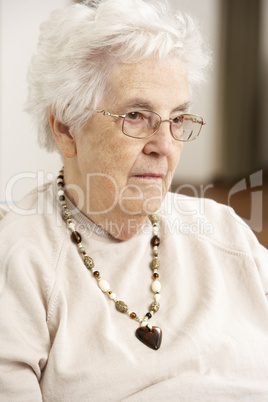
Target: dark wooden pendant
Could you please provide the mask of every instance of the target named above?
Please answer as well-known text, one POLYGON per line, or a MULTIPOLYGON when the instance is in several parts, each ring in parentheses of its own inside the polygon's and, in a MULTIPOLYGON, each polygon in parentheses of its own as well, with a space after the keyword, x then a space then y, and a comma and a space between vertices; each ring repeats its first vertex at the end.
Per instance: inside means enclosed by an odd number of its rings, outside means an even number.
POLYGON ((151 329, 147 326, 143 327, 139 327, 136 331, 136 337, 143 343, 154 350, 158 350, 160 348, 162 339, 162 332, 161 328, 154 326, 151 329))

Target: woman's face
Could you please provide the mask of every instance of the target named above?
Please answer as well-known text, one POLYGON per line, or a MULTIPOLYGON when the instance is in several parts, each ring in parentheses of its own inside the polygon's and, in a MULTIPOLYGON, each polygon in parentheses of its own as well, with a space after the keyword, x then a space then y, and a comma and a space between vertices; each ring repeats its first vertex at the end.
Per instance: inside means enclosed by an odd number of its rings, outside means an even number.
MULTIPOLYGON (((175 168, 179 160, 182 149, 182 143, 173 139, 171 135, 169 123, 164 122, 152 137, 143 139, 129 138, 122 133, 122 118, 104 116, 100 113, 94 113, 76 139, 76 161, 78 181, 83 190, 87 204, 83 208, 85 213, 94 220, 94 216, 103 213, 121 213, 129 215, 146 214, 156 211, 159 207, 168 190, 175 168)), ((96 109, 106 110, 114 114, 123 114, 137 110, 150 110, 156 112, 165 120, 187 111, 189 104, 189 92, 187 75, 180 61, 176 58, 171 57, 159 63, 154 57, 135 64, 118 64, 112 69, 108 83, 109 91, 96 109)))

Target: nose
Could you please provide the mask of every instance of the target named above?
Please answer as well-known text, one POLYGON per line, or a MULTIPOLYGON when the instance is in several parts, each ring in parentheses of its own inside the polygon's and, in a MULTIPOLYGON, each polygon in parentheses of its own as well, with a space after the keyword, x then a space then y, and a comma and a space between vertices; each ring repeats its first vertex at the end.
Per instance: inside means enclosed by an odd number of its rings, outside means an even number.
POLYGON ((172 137, 170 129, 170 120, 162 120, 159 127, 152 137, 149 137, 145 145, 143 150, 145 154, 155 153, 164 156, 168 156, 173 153, 173 152, 178 145, 178 141, 177 141, 172 137))

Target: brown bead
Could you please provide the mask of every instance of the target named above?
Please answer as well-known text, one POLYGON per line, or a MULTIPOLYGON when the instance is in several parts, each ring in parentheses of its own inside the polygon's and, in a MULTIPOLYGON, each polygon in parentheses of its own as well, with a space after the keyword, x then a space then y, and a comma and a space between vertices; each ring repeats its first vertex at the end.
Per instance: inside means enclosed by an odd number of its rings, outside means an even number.
POLYGON ((98 271, 94 271, 93 274, 94 277, 97 278, 100 276, 100 272, 98 271))
POLYGON ((160 267, 160 262, 158 258, 156 257, 154 257, 151 264, 151 268, 154 270, 155 269, 159 269, 160 267))
POLYGON ((136 314, 135 312, 131 312, 130 314, 130 318, 133 319, 135 319, 137 315, 136 314))
POLYGON ((158 273, 154 273, 152 277, 154 279, 155 279, 159 278, 159 274, 158 273))
POLYGON ((79 232, 75 231, 73 231, 71 235, 71 238, 73 242, 77 244, 81 243, 82 239, 81 234, 80 236, 79 232))
POLYGON ((159 237, 155 235, 155 236, 152 237, 151 242, 152 247, 159 246, 160 242, 160 238, 159 237))
POLYGON ((128 306, 122 301, 119 300, 115 302, 116 309, 121 312, 123 313, 127 312, 128 308, 128 306))
POLYGON ((89 256, 85 255, 84 259, 84 263, 87 268, 90 269, 94 267, 94 263, 93 259, 89 256))

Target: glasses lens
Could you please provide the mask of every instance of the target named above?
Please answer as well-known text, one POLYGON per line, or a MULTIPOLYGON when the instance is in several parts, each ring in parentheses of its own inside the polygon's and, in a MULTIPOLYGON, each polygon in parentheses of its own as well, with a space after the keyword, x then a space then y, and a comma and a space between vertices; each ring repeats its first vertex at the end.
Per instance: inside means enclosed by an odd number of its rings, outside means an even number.
POLYGON ((160 124, 161 120, 160 116, 154 112, 148 111, 134 111, 126 113, 125 117, 123 121, 123 125, 122 129, 124 134, 131 137, 138 138, 145 138, 151 136, 158 128, 160 124))
POLYGON ((183 141, 191 141, 195 139, 196 139, 199 134, 203 124, 203 120, 201 117, 194 115, 187 114, 176 117, 172 121, 172 133, 174 137, 178 140, 183 141))

